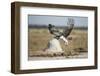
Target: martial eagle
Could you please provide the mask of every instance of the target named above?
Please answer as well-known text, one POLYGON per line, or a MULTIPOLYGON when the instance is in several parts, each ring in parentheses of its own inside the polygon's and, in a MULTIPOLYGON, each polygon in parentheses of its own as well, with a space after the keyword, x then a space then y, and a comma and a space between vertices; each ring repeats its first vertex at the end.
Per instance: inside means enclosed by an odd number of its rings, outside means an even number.
POLYGON ((68 45, 68 41, 67 38, 70 34, 74 26, 74 19, 70 18, 68 18, 68 20, 66 28, 65 29, 64 28, 62 32, 53 25, 51 24, 49 24, 48 28, 50 33, 53 34, 56 39, 62 39, 65 43, 65 45, 68 45))

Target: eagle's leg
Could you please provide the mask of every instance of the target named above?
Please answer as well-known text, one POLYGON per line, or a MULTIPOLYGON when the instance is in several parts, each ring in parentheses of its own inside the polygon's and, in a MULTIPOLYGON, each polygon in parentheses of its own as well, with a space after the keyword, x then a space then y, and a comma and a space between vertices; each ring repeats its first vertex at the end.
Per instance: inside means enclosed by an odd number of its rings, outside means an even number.
POLYGON ((65 45, 68 45, 68 40, 63 36, 61 36, 60 39, 62 39, 64 41, 65 45))

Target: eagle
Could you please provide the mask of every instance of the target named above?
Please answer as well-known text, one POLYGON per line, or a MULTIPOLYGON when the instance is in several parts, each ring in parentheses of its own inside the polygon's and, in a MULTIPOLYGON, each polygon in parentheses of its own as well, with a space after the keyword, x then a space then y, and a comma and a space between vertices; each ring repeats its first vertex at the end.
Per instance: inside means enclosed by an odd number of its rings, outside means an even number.
POLYGON ((53 25, 51 24, 48 25, 49 32, 53 35, 54 35, 54 38, 59 39, 57 40, 62 39, 65 43, 65 45, 68 45, 68 41, 67 38, 70 34, 74 26, 74 19, 70 18, 68 18, 68 20, 66 28, 65 29, 64 28, 62 32, 53 25))

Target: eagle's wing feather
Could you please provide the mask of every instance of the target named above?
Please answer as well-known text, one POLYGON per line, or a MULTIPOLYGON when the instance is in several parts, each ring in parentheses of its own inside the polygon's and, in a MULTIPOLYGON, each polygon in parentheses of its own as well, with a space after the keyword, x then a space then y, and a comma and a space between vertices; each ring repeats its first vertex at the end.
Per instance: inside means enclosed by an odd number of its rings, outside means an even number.
POLYGON ((64 30, 63 34, 65 38, 66 37, 67 39, 68 36, 68 34, 69 36, 72 30, 74 25, 70 25, 70 27, 68 27, 64 30))
POLYGON ((74 26, 74 19, 70 18, 69 18, 67 24, 68 25, 63 32, 64 37, 67 38, 68 36, 68 34, 69 36, 74 26))

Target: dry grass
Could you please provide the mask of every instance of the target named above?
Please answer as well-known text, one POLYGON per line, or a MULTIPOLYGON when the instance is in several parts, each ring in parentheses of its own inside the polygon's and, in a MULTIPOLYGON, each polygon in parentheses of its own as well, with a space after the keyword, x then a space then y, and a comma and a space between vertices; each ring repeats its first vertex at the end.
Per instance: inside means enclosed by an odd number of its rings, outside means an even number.
MULTIPOLYGON (((29 28, 28 35, 29 36, 28 39, 28 43, 29 57, 30 55, 30 51, 32 53, 34 51, 44 50, 46 48, 49 41, 52 37, 53 36, 49 33, 48 29, 37 29, 29 28)), ((64 45, 63 41, 60 40, 62 48, 63 48, 66 54, 66 55, 70 55, 75 53, 79 53, 82 49, 82 51, 87 51, 88 46, 87 48, 87 41, 88 43, 87 38, 88 40, 87 35, 87 31, 85 30, 81 30, 77 29, 79 30, 74 29, 73 30, 70 35, 69 37, 73 37, 71 38, 73 39, 69 40, 69 45, 67 46, 64 45)))

